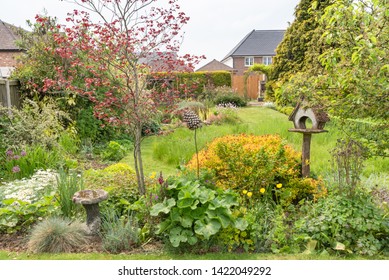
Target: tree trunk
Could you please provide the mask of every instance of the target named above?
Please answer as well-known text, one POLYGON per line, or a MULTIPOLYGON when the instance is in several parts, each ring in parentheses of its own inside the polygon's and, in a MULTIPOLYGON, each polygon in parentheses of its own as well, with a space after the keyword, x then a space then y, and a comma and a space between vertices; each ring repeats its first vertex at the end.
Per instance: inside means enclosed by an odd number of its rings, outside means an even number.
POLYGON ((136 129, 134 144, 134 162, 137 179, 137 181, 138 189, 141 195, 144 195, 146 193, 144 179, 144 175, 142 158, 141 151, 141 142, 142 138, 141 133, 141 127, 136 129))

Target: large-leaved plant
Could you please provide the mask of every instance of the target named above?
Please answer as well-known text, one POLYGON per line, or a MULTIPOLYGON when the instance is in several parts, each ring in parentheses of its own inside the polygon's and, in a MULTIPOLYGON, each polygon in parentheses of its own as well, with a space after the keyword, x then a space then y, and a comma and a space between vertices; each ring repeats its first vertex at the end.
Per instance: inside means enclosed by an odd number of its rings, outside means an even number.
POLYGON ((156 204, 152 207, 150 212, 152 216, 163 215, 163 220, 158 226, 157 233, 168 237, 170 242, 173 247, 178 247, 182 244, 194 245, 201 240, 209 240, 210 237, 216 235, 221 229, 231 226, 240 230, 245 230, 247 226, 247 222, 242 218, 235 218, 232 214, 231 209, 239 204, 237 194, 231 191, 220 191, 213 190, 201 185, 199 181, 190 181, 183 179, 176 179, 167 186, 167 195, 163 202, 156 204))

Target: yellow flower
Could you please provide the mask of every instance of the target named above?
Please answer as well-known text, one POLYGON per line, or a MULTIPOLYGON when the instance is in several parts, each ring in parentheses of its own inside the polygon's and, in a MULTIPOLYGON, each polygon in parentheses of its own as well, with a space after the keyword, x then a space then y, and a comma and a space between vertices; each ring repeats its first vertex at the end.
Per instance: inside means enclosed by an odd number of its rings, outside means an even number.
POLYGON ((253 193, 251 192, 247 192, 247 196, 250 198, 251 197, 253 193))
POLYGON ((247 190, 243 190, 243 192, 241 192, 245 195, 246 195, 248 191, 247 190))
POLYGON ((156 177, 157 172, 156 174, 156 172, 152 172, 151 176, 150 174, 150 179, 155 179, 156 177))
POLYGON ((265 193, 266 189, 265 191, 265 188, 261 188, 259 191, 261 192, 259 193, 263 193, 261 194, 265 193))
POLYGON ((278 189, 281 188, 282 188, 282 183, 278 183, 276 186, 278 189))

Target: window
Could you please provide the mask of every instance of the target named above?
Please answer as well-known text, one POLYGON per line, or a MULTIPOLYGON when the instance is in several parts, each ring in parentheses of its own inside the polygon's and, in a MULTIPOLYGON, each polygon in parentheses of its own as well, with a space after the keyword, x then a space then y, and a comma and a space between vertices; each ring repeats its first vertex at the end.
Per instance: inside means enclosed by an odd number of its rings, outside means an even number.
POLYGON ((268 65, 272 64, 272 57, 270 56, 264 56, 262 59, 262 61, 264 65, 268 65))
POLYGON ((252 66, 254 63, 254 57, 245 57, 245 66, 252 66))

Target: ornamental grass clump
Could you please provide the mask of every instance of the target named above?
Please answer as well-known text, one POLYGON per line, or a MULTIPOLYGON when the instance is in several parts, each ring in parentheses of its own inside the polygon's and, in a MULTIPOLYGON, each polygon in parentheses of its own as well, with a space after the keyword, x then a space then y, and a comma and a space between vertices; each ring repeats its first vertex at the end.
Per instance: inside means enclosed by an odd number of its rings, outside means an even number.
POLYGON ((78 221, 71 221, 70 219, 57 217, 52 217, 36 225, 32 231, 28 243, 28 249, 34 253, 66 253, 74 251, 87 242, 88 238, 86 234, 86 230, 85 225, 78 221))

